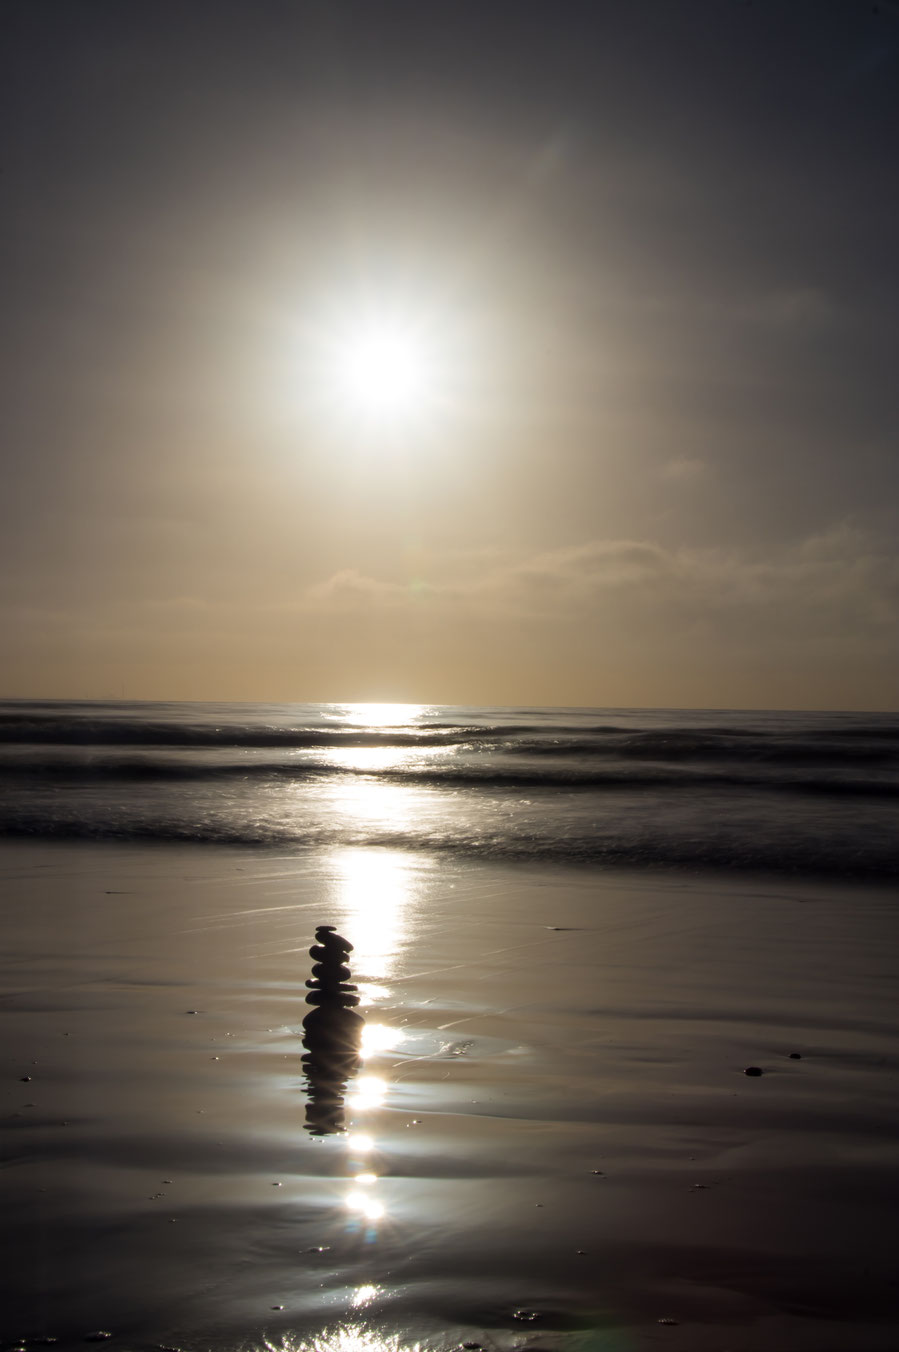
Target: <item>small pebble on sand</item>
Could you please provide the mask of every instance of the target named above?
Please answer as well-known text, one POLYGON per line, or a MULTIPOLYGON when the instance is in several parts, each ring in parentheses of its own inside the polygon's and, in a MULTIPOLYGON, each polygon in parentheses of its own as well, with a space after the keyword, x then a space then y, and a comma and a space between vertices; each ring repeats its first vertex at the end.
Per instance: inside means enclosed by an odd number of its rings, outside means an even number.
POLYGON ((749 1066, 744 1069, 744 1075, 751 1077, 760 1077, 763 1073, 761 1068, 756 1066, 749 1066))
POLYGON ((795 1060, 801 1059, 801 1054, 797 1052, 793 1052, 789 1054, 789 1059, 797 1059, 795 1060))

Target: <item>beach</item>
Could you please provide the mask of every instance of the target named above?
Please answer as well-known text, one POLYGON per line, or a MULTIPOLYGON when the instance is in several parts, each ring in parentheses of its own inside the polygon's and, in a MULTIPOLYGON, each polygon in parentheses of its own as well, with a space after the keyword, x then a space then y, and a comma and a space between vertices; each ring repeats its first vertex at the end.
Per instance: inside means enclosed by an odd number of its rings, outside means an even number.
POLYGON ((899 176, 899 0, 531 0, 4 0, 2 14, 4 344, 0 503, 0 1352, 468 1352, 899 1352, 899 176))
POLYGON ((894 1347, 899 1332, 897 1271, 897 911, 889 885, 755 874, 491 861, 355 844, 306 850, 162 843, 6 840, 0 852, 8 940, 3 961, 3 1337, 10 1346, 52 1337, 62 1349, 104 1332, 118 1348, 441 1348, 703 1349, 873 1352, 894 1347), (354 946, 350 964, 371 1038, 360 1073, 346 1085, 344 1133, 307 1131, 301 1037, 315 925, 333 923, 354 946))

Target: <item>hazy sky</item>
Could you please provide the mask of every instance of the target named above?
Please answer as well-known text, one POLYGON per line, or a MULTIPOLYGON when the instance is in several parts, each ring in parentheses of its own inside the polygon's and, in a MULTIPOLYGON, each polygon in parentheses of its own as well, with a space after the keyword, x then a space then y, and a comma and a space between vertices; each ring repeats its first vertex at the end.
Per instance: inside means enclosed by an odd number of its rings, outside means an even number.
POLYGON ((351 700, 813 708, 899 708, 899 6, 858 0, 408 0, 4 0, 3 11, 3 471, 0 486, 0 694, 17 696, 351 700), (341 341, 378 313, 428 334, 440 398, 388 423, 349 415, 334 390, 341 341))

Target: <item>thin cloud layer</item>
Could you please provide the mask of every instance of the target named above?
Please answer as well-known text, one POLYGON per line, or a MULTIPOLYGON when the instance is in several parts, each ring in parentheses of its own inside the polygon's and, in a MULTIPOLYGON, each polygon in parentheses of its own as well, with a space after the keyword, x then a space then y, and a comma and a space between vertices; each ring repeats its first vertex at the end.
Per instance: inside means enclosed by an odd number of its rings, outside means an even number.
POLYGON ((626 540, 592 541, 490 566, 472 580, 400 583, 370 576, 347 568, 306 589, 301 607, 312 612, 346 613, 380 607, 389 610, 416 608, 425 598, 430 606, 474 605, 500 614, 510 608, 523 615, 557 614, 561 608, 590 615, 591 609, 613 601, 652 610, 677 607, 681 613, 730 615, 729 625, 740 625, 751 611, 760 619, 795 610, 794 622, 806 627, 813 621, 826 627, 838 623, 874 633, 889 629, 899 617, 899 556, 866 532, 845 524, 760 559, 744 552, 689 548, 671 549, 654 542, 626 540))
POLYGON ((270 697, 351 698, 371 693, 448 702, 552 702, 556 687, 571 693, 561 701, 588 705, 665 704, 749 707, 760 688, 770 692, 768 707, 846 707, 849 688, 858 707, 887 707, 896 700, 899 665, 899 553, 871 531, 844 523, 761 557, 748 551, 667 547, 652 540, 598 540, 518 557, 421 551, 416 576, 387 578, 349 567, 301 587, 264 591, 253 601, 188 594, 60 608, 9 604, 2 619, 24 669, 46 671, 41 694, 55 696, 53 670, 106 671, 134 697, 150 697, 161 681, 178 697, 202 698, 209 669, 217 672, 221 698, 270 697))

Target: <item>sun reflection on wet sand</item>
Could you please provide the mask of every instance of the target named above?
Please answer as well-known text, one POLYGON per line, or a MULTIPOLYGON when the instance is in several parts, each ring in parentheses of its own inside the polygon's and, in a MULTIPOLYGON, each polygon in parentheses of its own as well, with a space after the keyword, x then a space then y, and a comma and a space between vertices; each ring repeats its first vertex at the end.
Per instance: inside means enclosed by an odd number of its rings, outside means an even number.
MULTIPOLYGON (((331 925, 319 926, 310 956, 316 960, 313 984, 324 985, 325 993, 312 991, 307 999, 331 1015, 327 1001, 359 1001, 359 1014, 364 1017, 366 1006, 387 992, 383 982, 397 969, 404 945, 414 937, 414 921, 423 871, 420 862, 397 850, 344 847, 330 856, 332 915, 342 934, 331 925), (351 976, 363 978, 359 984, 349 984, 351 976), (326 948, 334 953, 328 965, 326 948)), ((346 1231, 367 1245, 376 1243, 389 1219, 388 1207, 378 1194, 383 1186, 377 1148, 377 1120, 390 1091, 389 1078, 371 1071, 380 1058, 388 1058, 406 1039, 406 1029, 379 1021, 365 1022, 354 1039, 355 1064, 338 1057, 337 1075, 327 1078, 327 1055, 333 1052, 323 1041, 318 1060, 307 1058, 307 1114, 319 1135, 341 1136, 346 1151, 339 1172, 343 1174, 342 1207, 346 1231)), ((341 800, 344 812, 350 800, 358 807, 361 795, 389 816, 393 795, 383 785, 357 785, 341 800)), ((380 1288, 359 1287, 353 1306, 367 1305, 380 1288)))
POLYGON ((370 1109, 382 1105, 386 1096, 388 1087, 386 1083, 382 1078, 370 1075, 358 1077, 352 1092, 348 1093, 346 1099, 347 1105, 362 1110, 370 1109))
POLYGON ((406 1035, 405 1029, 378 1023, 367 1023, 362 1031, 360 1053, 362 1060, 369 1060, 380 1052, 391 1051, 399 1047, 404 1040, 406 1035))
MULTIPOLYGON (((349 847, 335 851, 330 860, 333 877, 334 905, 342 927, 354 945, 354 967, 361 980, 380 981, 390 976, 409 937, 410 923, 419 895, 419 870, 405 853, 393 850, 349 847)), ((378 798, 384 791, 383 786, 370 786, 371 793, 378 798)))
POLYGON ((385 1213, 385 1208, 383 1204, 370 1198, 367 1194, 360 1191, 354 1191, 345 1197, 345 1204, 351 1211, 360 1213, 365 1219, 371 1222, 382 1219, 385 1213))

